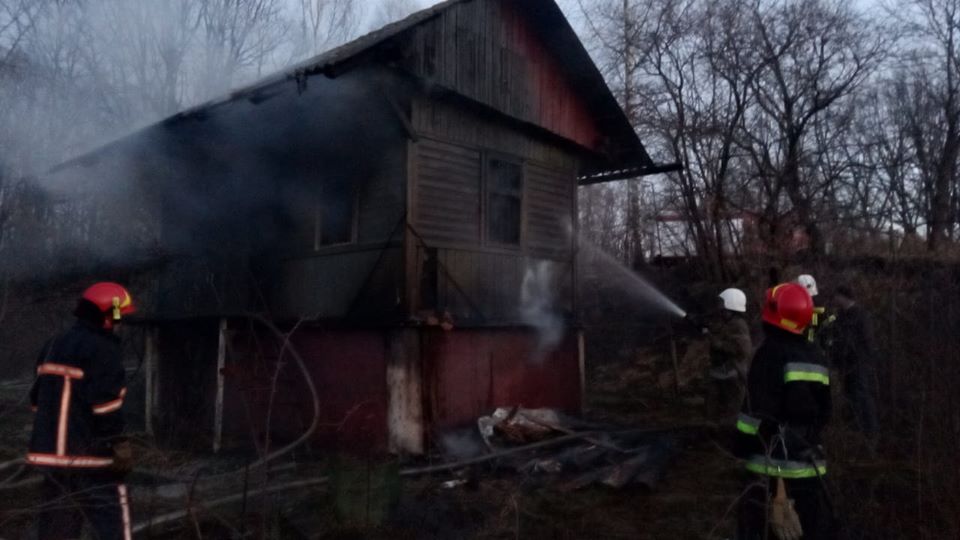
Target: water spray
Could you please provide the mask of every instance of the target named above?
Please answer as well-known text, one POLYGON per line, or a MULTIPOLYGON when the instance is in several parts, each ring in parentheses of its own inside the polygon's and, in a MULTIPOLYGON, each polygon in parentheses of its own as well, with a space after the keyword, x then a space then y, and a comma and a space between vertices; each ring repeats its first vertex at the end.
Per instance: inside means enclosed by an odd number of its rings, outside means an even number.
POLYGON ((688 313, 641 276, 634 272, 617 259, 581 237, 580 247, 585 250, 602 263, 604 267, 613 271, 618 283, 623 286, 624 292, 631 293, 635 297, 639 298, 680 319, 688 319, 688 313))

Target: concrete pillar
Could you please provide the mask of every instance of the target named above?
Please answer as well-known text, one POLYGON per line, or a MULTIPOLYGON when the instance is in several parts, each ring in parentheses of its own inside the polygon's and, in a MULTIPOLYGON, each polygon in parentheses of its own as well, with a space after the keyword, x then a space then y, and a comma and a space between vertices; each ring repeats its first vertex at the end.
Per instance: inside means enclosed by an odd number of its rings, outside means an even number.
POLYGON ((423 398, 424 386, 420 342, 420 331, 416 329, 399 329, 390 332, 386 374, 388 394, 388 422, 389 448, 392 453, 422 455, 425 450, 426 427, 424 423, 423 398))

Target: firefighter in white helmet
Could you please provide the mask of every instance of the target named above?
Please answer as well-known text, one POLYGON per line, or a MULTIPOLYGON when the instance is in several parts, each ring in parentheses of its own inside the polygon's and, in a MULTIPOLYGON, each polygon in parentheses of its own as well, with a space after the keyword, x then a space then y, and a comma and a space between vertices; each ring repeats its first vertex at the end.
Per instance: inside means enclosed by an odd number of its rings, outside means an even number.
POLYGON ((797 277, 796 282, 805 288, 812 298, 818 297, 818 290, 817 283, 815 279, 812 275, 808 274, 802 274, 797 277))
POLYGON ((719 294, 720 311, 718 319, 709 332, 710 358, 710 368, 708 374, 707 414, 710 419, 719 423, 735 416, 741 403, 745 388, 745 379, 752 353, 752 344, 748 325, 745 318, 747 304, 746 296, 741 289, 729 288, 719 294))
MULTIPOLYGON (((809 343, 816 343, 818 338, 822 338, 820 332, 836 320, 835 315, 826 315, 826 308, 818 303, 817 298, 819 293, 817 283, 814 277, 809 274, 801 274, 795 279, 796 283, 804 287, 810 295, 814 303, 814 308, 813 317, 806 331, 806 336, 809 343)), ((825 349, 829 347, 829 343, 819 343, 825 349)))

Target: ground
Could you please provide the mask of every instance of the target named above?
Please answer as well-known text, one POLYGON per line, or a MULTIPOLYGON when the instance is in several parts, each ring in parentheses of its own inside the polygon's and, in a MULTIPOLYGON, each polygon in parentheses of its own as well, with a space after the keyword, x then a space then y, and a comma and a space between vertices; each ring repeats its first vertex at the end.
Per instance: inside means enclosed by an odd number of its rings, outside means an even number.
MULTIPOLYGON (((729 432, 705 422, 696 374, 700 355, 696 346, 679 358, 680 392, 676 393, 673 364, 665 350, 650 349, 629 354, 626 358, 595 364, 589 375, 585 418, 626 426, 678 428, 678 451, 654 490, 632 486, 618 490, 598 486, 565 493, 547 476, 523 476, 484 465, 465 476, 452 473, 400 479, 397 464, 341 458, 314 464, 308 472, 300 470, 288 478, 278 471, 273 483, 327 475, 330 481, 316 490, 265 497, 252 497, 245 510, 236 505, 221 507, 211 521, 199 516, 195 525, 184 528, 151 538, 197 538, 198 529, 203 538, 237 538, 241 529, 257 538, 367 538, 393 540, 404 538, 495 539, 721 539, 733 537, 735 501, 744 481, 738 463, 726 450, 729 432), (443 487, 445 481, 462 478, 468 481, 456 487, 443 487)), ((844 486, 838 499, 854 503, 840 506, 846 508, 849 526, 843 538, 908 538, 911 525, 884 511, 884 501, 908 495, 915 480, 908 467, 834 466, 834 482, 844 486)), ((0 539, 27 538, 25 528, 32 518, 34 484, 12 489, 1 484, 12 470, 3 470, 0 483, 0 539)), ((18 390, 7 394, 0 410, 0 460, 13 459, 26 441, 29 412, 16 403, 18 390)), ((182 467, 190 457, 164 454, 162 462, 152 453, 146 465, 153 469, 182 467)), ((153 496, 136 501, 135 521, 162 511, 153 496)), ((237 491, 237 484, 221 490, 225 495, 237 491)))

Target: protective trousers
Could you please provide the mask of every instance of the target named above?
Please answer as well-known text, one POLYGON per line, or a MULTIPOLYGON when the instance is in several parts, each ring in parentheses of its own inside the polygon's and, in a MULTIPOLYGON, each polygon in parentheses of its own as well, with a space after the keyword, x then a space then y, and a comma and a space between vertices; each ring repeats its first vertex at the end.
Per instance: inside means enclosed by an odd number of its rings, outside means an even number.
POLYGON ((734 378, 724 380, 708 377, 707 379, 706 414, 709 419, 718 422, 727 422, 735 418, 742 403, 746 387, 740 379, 734 378))
POLYGON ((858 430, 868 435, 874 435, 878 430, 879 424, 876 405, 877 381, 875 372, 871 367, 860 366, 844 377, 844 391, 851 407, 858 430))
POLYGON ((43 477, 41 489, 41 508, 39 518, 39 540, 63 540, 80 538, 84 521, 89 522, 95 540, 131 540, 129 500, 126 485, 118 481, 117 476, 106 471, 76 471, 49 468, 41 470, 43 477))
MULTIPOLYGON (((825 493, 822 480, 818 478, 785 480, 787 496, 794 500, 794 507, 798 515, 804 532, 803 540, 834 540, 837 536, 837 525, 825 493)), ((740 502, 738 513, 737 540, 763 540, 768 517, 768 497, 772 497, 776 490, 776 478, 753 476, 740 502), (769 493, 765 485, 764 478, 769 480, 769 493)), ((772 530, 766 538, 775 539, 772 530)))

